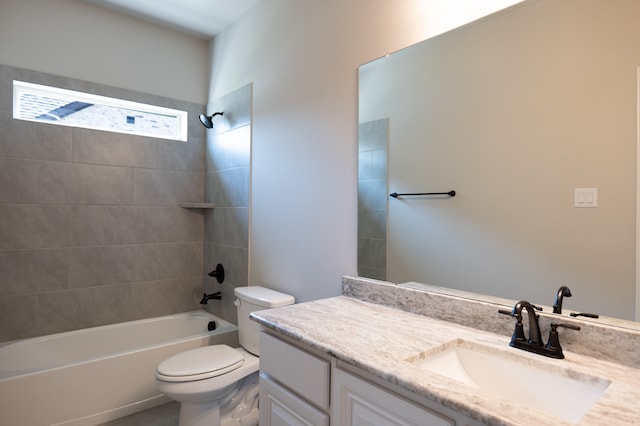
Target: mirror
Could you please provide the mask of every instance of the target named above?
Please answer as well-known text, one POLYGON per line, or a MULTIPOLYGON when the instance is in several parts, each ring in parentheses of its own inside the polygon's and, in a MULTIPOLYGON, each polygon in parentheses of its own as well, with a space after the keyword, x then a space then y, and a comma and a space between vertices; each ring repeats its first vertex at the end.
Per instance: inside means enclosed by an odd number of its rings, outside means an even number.
POLYGON ((359 178, 358 275, 397 283, 416 282, 552 306, 558 288, 566 284, 574 295, 564 301, 565 311, 586 312, 630 320, 635 319, 636 289, 636 158, 640 48, 640 3, 635 0, 604 1, 600 0, 533 0, 520 4, 359 67, 359 178), (456 196, 423 196, 389 197, 389 193, 445 192, 455 190, 456 196))

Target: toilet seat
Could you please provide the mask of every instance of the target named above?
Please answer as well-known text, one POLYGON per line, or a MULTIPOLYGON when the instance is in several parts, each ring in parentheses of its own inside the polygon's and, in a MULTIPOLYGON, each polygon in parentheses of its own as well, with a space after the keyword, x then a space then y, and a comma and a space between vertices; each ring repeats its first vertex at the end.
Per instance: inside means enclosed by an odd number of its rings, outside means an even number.
POLYGON ((156 370, 156 377, 160 380, 170 382, 187 382, 207 379, 225 374, 234 370, 242 366, 244 359, 243 353, 226 345, 213 345, 190 350, 173 356, 168 358, 159 364, 156 370))

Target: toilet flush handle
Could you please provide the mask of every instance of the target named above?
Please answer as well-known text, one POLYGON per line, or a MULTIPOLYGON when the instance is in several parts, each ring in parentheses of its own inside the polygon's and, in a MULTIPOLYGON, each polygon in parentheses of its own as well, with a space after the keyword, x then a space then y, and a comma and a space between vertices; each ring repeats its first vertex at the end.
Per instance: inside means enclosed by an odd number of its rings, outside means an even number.
POLYGON ((237 307, 239 307, 241 303, 239 299, 235 299, 234 304, 237 307))

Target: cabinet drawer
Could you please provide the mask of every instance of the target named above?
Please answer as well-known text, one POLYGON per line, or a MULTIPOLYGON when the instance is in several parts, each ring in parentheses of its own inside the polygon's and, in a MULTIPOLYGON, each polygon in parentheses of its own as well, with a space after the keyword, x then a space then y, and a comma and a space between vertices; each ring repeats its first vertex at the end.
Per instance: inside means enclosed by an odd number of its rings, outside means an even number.
POLYGON ((289 344, 262 332, 260 336, 260 370, 289 389, 322 409, 329 409, 329 387, 330 367, 329 363, 289 344))
POLYGON ((260 425, 269 426, 329 426, 329 416, 270 380, 266 375, 260 374, 260 417, 259 421, 260 425))

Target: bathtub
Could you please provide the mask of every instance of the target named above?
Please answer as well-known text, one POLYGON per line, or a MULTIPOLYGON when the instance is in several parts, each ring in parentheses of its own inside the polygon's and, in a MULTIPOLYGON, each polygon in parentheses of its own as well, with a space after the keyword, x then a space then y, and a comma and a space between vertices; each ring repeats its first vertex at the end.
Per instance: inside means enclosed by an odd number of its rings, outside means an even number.
POLYGON ((239 346, 236 326, 204 311, 194 311, 185 313, 91 328, 16 341, 0 347, 0 423, 8 425, 71 425, 76 426, 95 425, 170 401, 155 389, 154 374, 157 364, 169 356, 189 349, 212 344, 226 344, 233 347, 239 346), (208 331, 209 321, 216 321, 216 330, 208 331))

